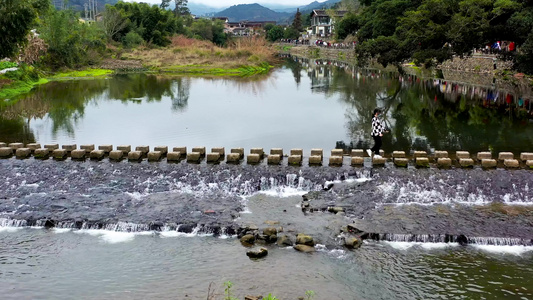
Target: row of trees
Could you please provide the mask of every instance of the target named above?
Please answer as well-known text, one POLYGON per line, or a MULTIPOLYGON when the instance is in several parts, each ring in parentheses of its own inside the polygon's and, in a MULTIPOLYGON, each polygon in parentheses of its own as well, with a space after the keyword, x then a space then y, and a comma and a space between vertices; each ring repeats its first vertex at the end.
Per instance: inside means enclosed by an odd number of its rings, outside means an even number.
POLYGON ((300 34, 304 29, 301 12, 297 9, 291 26, 286 27, 278 26, 280 25, 267 24, 264 29, 265 29, 267 39, 273 42, 282 39, 298 39, 300 36, 300 34))
MULTIPOLYGON (((350 35, 355 36, 359 43, 356 49, 359 58, 363 61, 369 58, 375 58, 382 64, 397 64, 405 60, 414 59, 417 63, 428 64, 435 60, 442 61, 454 55, 463 55, 471 53, 474 48, 482 48, 497 41, 514 41, 520 50, 516 56, 516 65, 518 69, 533 74, 533 1, 529 0, 363 0, 360 7, 356 5, 336 26, 337 39, 343 39, 350 35)), ((342 5, 355 1, 343 0, 342 5)))
POLYGON ((160 6, 134 2, 124 2, 120 1, 114 5, 106 5, 104 10, 96 22, 85 21, 80 18, 80 13, 68 9, 64 10, 58 10, 51 4, 50 0, 1 0, 0 5, 0 58, 20 58, 25 49, 30 48, 34 43, 47 45, 39 49, 43 52, 36 56, 41 58, 41 63, 54 69, 62 67, 77 67, 96 63, 105 53, 109 43, 125 47, 135 47, 142 43, 155 46, 165 46, 170 44, 170 38, 175 34, 182 34, 187 36, 211 41, 219 45, 224 45, 229 37, 224 32, 224 26, 221 20, 214 21, 207 19, 193 20, 186 6, 188 0, 175 0, 175 7, 173 11, 167 9, 170 0, 163 0, 160 6), (34 29, 34 33, 29 32, 34 29))

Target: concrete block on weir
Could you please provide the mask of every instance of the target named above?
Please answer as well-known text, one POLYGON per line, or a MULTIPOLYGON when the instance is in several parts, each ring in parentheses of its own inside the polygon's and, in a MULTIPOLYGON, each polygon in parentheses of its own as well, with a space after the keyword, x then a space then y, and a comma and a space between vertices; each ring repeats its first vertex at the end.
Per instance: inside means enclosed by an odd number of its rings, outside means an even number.
POLYGON ((206 155, 206 159, 207 163, 215 163, 219 162, 221 157, 224 157, 220 155, 222 154, 221 153, 215 152, 211 152, 206 155))
POLYGON ((262 159, 264 155, 264 151, 263 148, 251 148, 250 150, 250 154, 258 154, 260 158, 261 159, 262 159))
POLYGON ((102 150, 106 154, 111 153, 109 152, 113 151, 113 145, 100 145, 99 147, 98 145, 98 150, 102 150))
POLYGON ((215 147, 211 149, 211 153, 219 153, 221 158, 224 158, 225 156, 225 148, 223 147, 215 147))
POLYGON ((71 152, 71 159, 76 160, 81 160, 85 159, 86 155, 86 151, 82 149, 77 149, 72 151, 71 152))
POLYGON ((143 152, 139 151, 130 151, 128 154, 128 161, 141 161, 143 157, 143 152))
POLYGON ((135 151, 140 151, 142 154, 144 156, 148 154, 149 151, 150 153, 150 147, 146 145, 142 145, 140 146, 136 146, 135 151))
POLYGON ((38 143, 29 143, 31 144, 27 144, 26 147, 30 149, 32 152, 33 153, 36 149, 40 149, 41 147, 42 146, 38 143))
POLYGON ((504 161, 504 165, 505 167, 510 169, 519 168, 520 166, 520 164, 518 160, 514 159, 505 159, 504 161))
POLYGON ((332 149, 331 152, 331 157, 336 156, 340 156, 342 157, 344 153, 344 150, 342 149, 332 149))
MULTIPOLYGON (((202 157, 200 153, 201 152, 192 152, 188 153, 186 158, 188 163, 200 163, 202 157)), ((194 148, 193 149, 194 151, 194 148)))
POLYGON ((354 157, 364 157, 364 150, 362 149, 352 149, 351 152, 351 156, 354 157))
POLYGON ((523 161, 533 160, 533 153, 529 152, 522 152, 520 155, 520 160, 523 161))
POLYGON ((415 163, 416 167, 429 167, 429 159, 426 157, 416 157, 415 159, 415 163))
POLYGON ((313 148, 315 149, 311 149, 311 151, 310 155, 313 156, 320 156, 322 159, 323 155, 323 149, 317 148, 313 148))
POLYGON ((259 164, 261 161, 261 156, 257 153, 254 153, 247 155, 247 163, 250 164, 259 164))
POLYGON ((59 145, 57 144, 45 144, 44 147, 45 148, 51 151, 58 149, 59 149, 59 145))
POLYGON ((7 146, 13 149, 15 151, 16 149, 23 148, 24 146, 24 144, 22 143, 11 143, 7 146))
POLYGON ((62 160, 66 159, 68 154, 67 150, 63 149, 56 149, 52 151, 52 157, 57 160, 62 160))
MULTIPOLYGON (((242 159, 242 154, 240 153, 233 152, 228 154, 227 153, 226 159, 226 163, 235 164, 236 164, 240 163, 241 157, 242 159)), ((232 149, 231 151, 235 150, 236 149, 232 149)), ((242 149, 241 147, 240 149, 242 149)))
POLYGON ((408 165, 408 159, 404 157, 396 157, 398 158, 394 158, 394 162, 395 166, 400 167, 407 167, 408 165))
POLYGON ((168 146, 156 146, 155 148, 154 146, 154 151, 158 151, 161 152, 161 155, 164 156, 168 153, 168 146))
POLYGON ((17 148, 16 151, 16 157, 20 159, 28 158, 31 154, 31 149, 27 148, 17 148))
POLYGON ((204 157, 206 153, 206 148, 204 147, 193 147, 192 149, 192 153, 200 153, 198 154, 202 157, 204 157))
POLYGON ((162 152, 160 151, 150 151, 149 153, 148 151, 147 157, 149 162, 157 162, 161 160, 162 156, 162 152))
POLYGON ((267 163, 270 165, 279 165, 281 162, 282 155, 278 154, 269 154, 267 158, 267 163))
POLYGON ((459 161, 460 166, 463 168, 470 168, 474 166, 474 160, 470 158, 460 158, 459 161))
MULTIPOLYGON (((34 157, 37 159, 44 159, 48 158, 50 150, 46 148, 39 148, 34 150, 34 157)), ((0 149, 1 151, 1 147, 0 149)))
POLYGON ((492 159, 492 153, 490 152, 478 152, 477 157, 477 159, 481 161, 487 159, 492 159))
POLYGON ((99 160, 103 159, 105 155, 105 151, 103 150, 94 150, 90 152, 89 156, 91 160, 99 160))
POLYGON ((393 151, 392 156, 394 158, 404 158, 406 157, 406 153, 403 151, 393 151))
POLYGON ((471 157, 470 158, 470 153, 467 151, 456 151, 456 157, 458 160, 463 159, 470 159, 471 157))
POLYGON ((309 165, 317 166, 322 165, 322 161, 323 157, 322 155, 311 155, 309 158, 309 165))
POLYGON ((121 150, 114 150, 110 152, 109 153, 109 159, 115 161, 121 161, 124 156, 124 152, 121 150))
POLYGON ((187 152, 187 147, 173 147, 173 152, 180 152, 182 156, 185 156, 187 152))
MULTIPOLYGON (((343 156, 336 155, 334 156, 330 156, 329 161, 329 166, 342 166, 343 164, 343 156)), ((333 151, 332 152, 333 154, 333 151)))
POLYGON ((372 162, 373 166, 384 166, 386 162, 386 157, 385 159, 382 155, 380 158, 374 157, 372 158, 372 162))
POLYGON ((481 159, 481 164, 482 168, 488 169, 489 168, 496 168, 497 166, 497 161, 495 159, 491 159, 483 158, 485 159, 481 159))
POLYGON ((3 158, 7 158, 12 156, 13 154, 13 149, 10 147, 3 147, 1 148, 0 149, 0 157, 3 158))
POLYGON ((179 162, 181 160, 182 156, 181 152, 176 152, 172 151, 174 152, 168 152, 167 155, 167 162, 179 162))
POLYGON ((67 145, 62 145, 62 149, 63 149, 70 153, 71 151, 72 153, 72 151, 77 149, 77 145, 75 144, 69 144, 67 145))
POLYGON ((244 158, 244 148, 232 148, 230 151, 230 153, 234 153, 239 154, 239 160, 243 158, 244 158))
MULTIPOLYGON (((301 165, 302 161, 302 155, 290 155, 288 158, 288 164, 291 165, 297 165, 297 166, 301 165)), ((290 151, 292 152, 294 149, 290 151)))
POLYGON ((281 159, 282 157, 283 159, 283 149, 281 148, 272 148, 270 151, 270 155, 279 155, 281 159))
POLYGON ((88 144, 86 145, 80 145, 80 149, 84 150, 87 152, 85 153, 89 153, 94 150, 95 150, 95 145, 93 144, 88 144))
POLYGON ((295 156, 300 155, 298 156, 303 157, 303 149, 297 148, 293 149, 291 149, 290 152, 290 156, 295 156))
POLYGON ((363 166, 364 164, 364 159, 363 155, 359 156, 355 156, 351 157, 351 166, 363 166))
POLYGON ((448 151, 443 151, 437 150, 439 151, 435 151, 434 156, 434 157, 438 159, 439 158, 445 158, 449 157, 448 151))
POLYGON ((514 159, 514 154, 511 152, 500 152, 498 155, 498 160, 502 161, 500 160, 514 159))
POLYGON ((426 151, 414 151, 413 157, 416 158, 422 157, 426 157, 428 156, 426 151))
POLYGON ((437 164, 438 168, 450 168, 452 165, 452 160, 449 158, 447 157, 437 158, 437 164))
POLYGON ((531 169, 533 169, 533 160, 527 160, 526 162, 526 166, 530 168, 531 169))
POLYGON ((118 147, 117 145, 117 150, 120 151, 122 151, 124 155, 127 155, 131 150, 131 145, 119 145, 118 147))
POLYGON ((3 142, 0 142, 0 148, 8 147, 7 146, 7 144, 3 142))

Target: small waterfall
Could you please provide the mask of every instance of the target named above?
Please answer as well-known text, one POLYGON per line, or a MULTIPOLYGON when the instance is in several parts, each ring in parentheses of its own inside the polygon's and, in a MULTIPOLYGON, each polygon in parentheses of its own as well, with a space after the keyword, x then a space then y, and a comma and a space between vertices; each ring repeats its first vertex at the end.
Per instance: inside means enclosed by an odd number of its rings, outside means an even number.
POLYGON ((510 238, 488 237, 472 237, 468 239, 468 244, 484 245, 507 246, 533 246, 533 240, 531 239, 510 238))
POLYGON ((379 241, 400 242, 423 243, 453 243, 477 245, 508 246, 533 246, 533 239, 528 239, 505 237, 467 237, 463 235, 435 234, 398 234, 384 233, 380 234, 376 233, 371 233, 366 237, 369 239, 379 241))
POLYGON ((28 226, 28 224, 26 220, 18 220, 14 219, 0 218, 0 227, 24 227, 28 226))

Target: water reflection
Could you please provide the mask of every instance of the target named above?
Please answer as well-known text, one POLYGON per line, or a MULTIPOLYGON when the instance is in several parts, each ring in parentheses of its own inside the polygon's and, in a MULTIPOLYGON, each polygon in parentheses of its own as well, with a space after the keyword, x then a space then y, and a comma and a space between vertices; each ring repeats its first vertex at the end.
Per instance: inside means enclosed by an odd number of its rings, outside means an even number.
MULTIPOLYGON (((444 79, 422 79, 412 75, 403 75, 375 70, 365 70, 334 61, 301 59, 293 57, 288 65, 296 73, 300 73, 298 65, 302 65, 311 79, 313 92, 322 93, 327 97, 337 97, 351 107, 345 112, 346 124, 350 139, 346 141, 339 141, 336 147, 357 148, 366 148, 373 144, 369 135, 373 108, 382 107, 385 122, 391 130, 391 134, 384 136, 384 151, 389 152, 395 150, 432 150, 436 149, 480 151, 484 150, 501 151, 521 151, 533 148, 533 94, 531 88, 493 80, 490 85, 476 85, 444 79)), ((300 81, 299 76, 295 76, 295 80, 300 81)))
POLYGON ((384 151, 389 152, 396 150, 468 150, 473 152, 485 150, 500 151, 530 151, 533 147, 533 94, 529 86, 514 85, 505 81, 482 77, 466 78, 464 73, 441 72, 440 78, 425 78, 377 70, 359 69, 352 66, 332 61, 303 59, 290 57, 284 66, 265 77, 241 79, 171 77, 143 74, 125 74, 99 79, 53 82, 38 88, 10 104, 2 104, 0 108, 0 142, 19 141, 97 143, 153 143, 189 145, 200 144, 217 146, 325 148, 343 147, 350 148, 369 148, 372 144, 370 133, 372 110, 377 107, 383 108, 385 122, 392 132, 384 137, 384 151), (102 124, 110 123, 142 133, 125 135, 102 124), (475 80, 478 84, 465 83, 467 79, 475 80), (213 127, 214 116, 219 126, 213 127))

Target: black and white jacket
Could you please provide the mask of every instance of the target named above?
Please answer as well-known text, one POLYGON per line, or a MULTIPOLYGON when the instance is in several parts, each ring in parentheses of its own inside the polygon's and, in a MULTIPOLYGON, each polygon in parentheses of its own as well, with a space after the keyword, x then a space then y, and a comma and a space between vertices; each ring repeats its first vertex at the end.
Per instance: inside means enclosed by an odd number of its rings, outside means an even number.
POLYGON ((372 131, 371 135, 374 136, 380 136, 385 130, 385 129, 382 122, 381 121, 378 117, 374 116, 372 120, 372 131))

